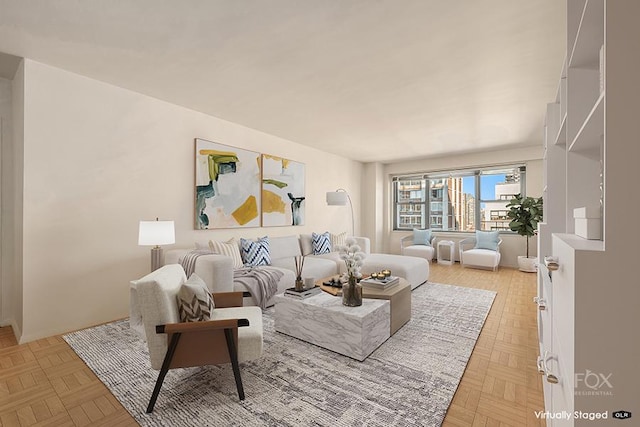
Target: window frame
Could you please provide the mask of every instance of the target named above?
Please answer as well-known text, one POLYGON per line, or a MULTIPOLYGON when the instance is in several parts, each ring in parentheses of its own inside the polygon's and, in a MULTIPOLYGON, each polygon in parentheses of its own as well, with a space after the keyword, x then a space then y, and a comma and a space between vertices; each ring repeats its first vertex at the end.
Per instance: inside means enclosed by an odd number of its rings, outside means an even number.
POLYGON ((417 181, 422 181, 423 200, 419 202, 403 201, 399 201, 399 191, 396 187, 400 184, 394 182, 393 190, 394 222, 394 227, 396 226, 399 219, 400 206, 407 206, 409 212, 414 212, 413 206, 420 206, 421 223, 416 227, 410 222, 409 227, 401 228, 404 230, 409 230, 414 228, 424 228, 423 226, 426 222, 428 209, 426 205, 428 197, 426 193, 427 191, 424 180, 420 177, 412 178, 414 177, 407 177, 402 180, 406 182, 417 181))
MULTIPOLYGON (((454 233, 468 233, 474 230, 482 230, 483 220, 483 212, 482 205, 486 203, 506 203, 511 198, 500 196, 496 199, 481 199, 481 185, 482 176, 495 175, 502 171, 507 175, 509 171, 517 171, 517 178, 512 182, 519 183, 520 193, 526 196, 526 164, 502 164, 463 169, 440 170, 411 175, 400 175, 392 176, 391 184, 393 217, 392 221, 393 231, 409 231, 415 228, 430 228, 434 231, 438 231, 454 233), (459 230, 436 228, 432 228, 431 211, 432 203, 441 203, 444 211, 446 210, 447 217, 455 217, 451 210, 451 203, 444 204, 444 200, 432 200, 432 194, 431 181, 448 178, 467 178, 472 176, 474 180, 473 215, 473 230, 459 230), (399 190, 401 183, 410 181, 421 181, 422 195, 423 200, 419 202, 402 202, 398 200, 399 190), (401 224, 400 207, 403 205, 421 205, 421 219, 420 224, 401 224)), ((496 229, 501 233, 514 233, 503 224, 496 224, 490 229, 496 229)), ((506 208, 492 209, 504 212, 506 208)), ((494 221, 504 221, 498 219, 494 221)))

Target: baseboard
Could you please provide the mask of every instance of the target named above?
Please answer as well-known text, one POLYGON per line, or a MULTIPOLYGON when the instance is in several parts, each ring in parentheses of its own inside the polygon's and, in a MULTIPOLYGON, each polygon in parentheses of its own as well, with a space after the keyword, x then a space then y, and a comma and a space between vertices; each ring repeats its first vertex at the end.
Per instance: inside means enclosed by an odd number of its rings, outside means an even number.
POLYGON ((23 344, 45 338, 66 333, 67 332, 61 332, 58 330, 47 330, 45 331, 39 331, 36 333, 32 333, 27 335, 21 334, 19 337, 16 333, 16 338, 18 338, 19 344, 23 344))
POLYGON ((1 323, 5 326, 11 326, 13 330, 14 335, 18 343, 19 344, 23 344, 32 341, 50 336, 57 335, 53 332, 48 332, 33 334, 30 336, 25 336, 15 320, 16 319, 7 319, 1 323))
POLYGON ((5 319, 0 322, 0 326, 3 327, 11 326, 12 329, 15 337, 19 344, 22 333, 21 329, 19 328, 15 319, 5 319))

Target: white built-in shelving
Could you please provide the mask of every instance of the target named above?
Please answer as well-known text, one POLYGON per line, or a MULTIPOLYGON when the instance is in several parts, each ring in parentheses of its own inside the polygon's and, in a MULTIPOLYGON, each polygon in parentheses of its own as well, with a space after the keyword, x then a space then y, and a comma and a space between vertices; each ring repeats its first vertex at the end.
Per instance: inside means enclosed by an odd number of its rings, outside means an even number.
MULTIPOLYGON (((639 238, 636 223, 629 218, 630 206, 635 203, 637 212, 637 188, 633 182, 639 159, 640 112, 640 56, 629 40, 640 40, 640 2, 625 0, 567 0, 567 55, 561 74, 555 101, 547 105, 544 136, 543 175, 544 223, 539 224, 539 257, 542 264, 545 256, 557 257, 560 267, 551 273, 543 266, 539 269, 537 301, 541 308, 538 318, 540 353, 539 369, 546 374, 543 380, 546 410, 552 413, 581 411, 604 412, 624 407, 634 397, 624 395, 623 390, 632 390, 638 382, 635 364, 630 346, 617 348, 616 337, 634 334, 640 319, 630 321, 629 313, 640 298, 637 283, 633 252, 639 238), (573 210, 580 207, 600 208, 601 239, 589 240, 575 234, 573 210), (588 371, 610 377, 615 390, 604 389, 605 396, 594 397, 585 392, 591 391, 579 378, 588 371)), ((587 419, 547 419, 547 427, 593 425, 587 419)))
POLYGON ((571 152, 582 154, 599 162, 601 157, 601 146, 603 142, 604 128, 604 92, 599 97, 572 141, 568 149, 571 152))

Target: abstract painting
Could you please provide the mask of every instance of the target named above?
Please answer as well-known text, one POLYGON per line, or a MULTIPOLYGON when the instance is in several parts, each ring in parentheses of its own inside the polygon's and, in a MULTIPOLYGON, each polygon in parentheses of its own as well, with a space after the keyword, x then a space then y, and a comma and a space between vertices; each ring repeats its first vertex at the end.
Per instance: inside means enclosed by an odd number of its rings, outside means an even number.
POLYGON ((244 227, 260 227, 261 186, 260 181, 261 173, 259 153, 228 146, 201 139, 196 139, 195 167, 196 177, 196 190, 195 229, 210 229, 244 227))
POLYGON ((262 226, 279 226, 304 225, 305 213, 305 164, 275 156, 262 154, 262 226))

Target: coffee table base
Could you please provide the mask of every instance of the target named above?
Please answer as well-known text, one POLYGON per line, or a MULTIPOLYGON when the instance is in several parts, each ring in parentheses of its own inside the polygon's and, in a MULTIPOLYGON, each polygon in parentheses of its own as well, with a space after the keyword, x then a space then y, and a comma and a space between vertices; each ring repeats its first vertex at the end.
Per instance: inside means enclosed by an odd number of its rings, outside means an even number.
POLYGON ((364 298, 379 299, 384 299, 390 302, 391 317, 390 334, 392 336, 404 325, 411 319, 411 286, 404 278, 400 278, 400 282, 397 286, 390 290, 382 290, 363 288, 363 294, 364 298))
POLYGON ((342 305, 342 298, 323 293, 301 300, 281 295, 275 295, 275 330, 302 340, 336 352, 360 361, 364 360, 390 336, 390 303, 385 300, 364 299, 361 307, 347 307, 342 305))

